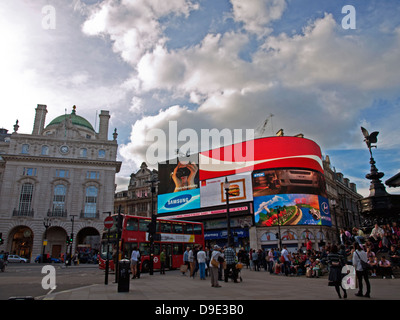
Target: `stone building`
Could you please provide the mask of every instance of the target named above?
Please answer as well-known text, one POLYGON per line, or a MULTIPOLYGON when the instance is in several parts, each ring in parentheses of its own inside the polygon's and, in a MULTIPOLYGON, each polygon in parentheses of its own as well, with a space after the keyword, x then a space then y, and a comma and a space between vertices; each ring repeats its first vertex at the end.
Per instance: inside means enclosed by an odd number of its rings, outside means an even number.
MULTIPOLYGON (((152 198, 151 185, 148 181, 159 179, 157 170, 150 170, 145 162, 143 162, 140 168, 136 173, 132 173, 130 181, 128 186, 128 190, 121 191, 115 194, 114 205, 114 211, 117 213, 121 205, 121 213, 125 214, 148 217, 151 217, 152 211, 151 207, 152 198)), ((157 207, 157 184, 155 184, 155 189, 153 195, 153 201, 154 211, 157 207)))
POLYGON ((8 135, 4 128, 0 143, 0 231, 5 242, 0 249, 32 260, 44 251, 55 257, 61 257, 64 253, 77 250, 89 252, 99 246, 101 233, 104 227, 103 222, 107 212, 112 211, 115 191, 115 174, 120 171, 121 163, 116 161, 118 144, 116 129, 112 140, 108 140, 109 122, 110 116, 108 111, 101 111, 99 118, 99 131, 97 132, 87 120, 77 114, 75 105, 71 114, 64 114, 54 119, 46 126, 47 105, 37 105, 32 134, 18 134, 18 120, 14 128, 14 132, 8 135), (67 239, 72 236, 73 244, 67 244, 67 239))

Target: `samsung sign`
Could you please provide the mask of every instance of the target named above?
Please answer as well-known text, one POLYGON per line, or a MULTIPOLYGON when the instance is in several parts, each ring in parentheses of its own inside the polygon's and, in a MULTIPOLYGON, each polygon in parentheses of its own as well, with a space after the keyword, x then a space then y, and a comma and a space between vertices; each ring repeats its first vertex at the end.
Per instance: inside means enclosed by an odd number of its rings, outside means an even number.
POLYGON ((187 190, 175 193, 170 193, 158 195, 158 214, 162 213, 166 213, 184 210, 196 209, 200 208, 200 189, 194 189, 192 190, 187 190))

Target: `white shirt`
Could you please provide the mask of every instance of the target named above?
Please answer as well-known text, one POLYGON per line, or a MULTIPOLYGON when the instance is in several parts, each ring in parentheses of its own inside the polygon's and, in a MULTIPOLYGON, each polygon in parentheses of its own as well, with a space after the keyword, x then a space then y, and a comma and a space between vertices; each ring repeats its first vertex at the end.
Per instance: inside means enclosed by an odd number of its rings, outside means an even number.
POLYGON ((217 261, 218 261, 218 257, 222 256, 221 257, 225 256, 219 251, 215 250, 214 250, 211 255, 211 259, 210 262, 209 267, 212 267, 211 262, 212 259, 216 260, 217 261))
POLYGON ((132 251, 131 258, 131 260, 136 261, 138 261, 138 259, 140 256, 139 251, 134 251, 136 250, 132 251))
POLYGON ((289 256, 288 258, 289 253, 288 253, 287 249, 283 249, 281 252, 281 255, 284 257, 285 261, 289 261, 289 256))
POLYGON ((205 263, 206 261, 206 255, 205 251, 202 250, 198 252, 197 255, 197 259, 199 263, 205 263))
POLYGON ((352 263, 354 267, 355 267, 357 271, 362 271, 363 269, 361 264, 360 259, 364 261, 364 262, 368 262, 368 260, 367 253, 364 251, 357 250, 353 252, 352 263))

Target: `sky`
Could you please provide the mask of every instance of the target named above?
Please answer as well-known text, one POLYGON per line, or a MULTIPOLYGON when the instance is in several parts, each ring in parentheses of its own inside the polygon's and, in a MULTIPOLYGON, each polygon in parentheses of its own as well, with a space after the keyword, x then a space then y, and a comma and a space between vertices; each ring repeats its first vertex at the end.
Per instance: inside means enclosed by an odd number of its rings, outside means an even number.
MULTIPOLYGON (((385 173, 383 181, 400 172, 400 5, 398 0, 205 0, 34 0, 0 1, 0 82, 2 105, 0 128, 11 130, 18 118, 20 127, 18 133, 31 133, 36 105, 45 104, 48 110, 46 124, 56 117, 72 110, 73 105, 77 105, 77 114, 98 126, 97 117, 101 110, 110 110, 110 140, 115 127, 118 132, 118 160, 124 162, 116 180, 118 190, 127 189, 130 174, 137 171, 161 131, 170 136, 171 123, 175 124, 178 134, 189 128, 201 136, 202 129, 233 130, 256 129, 256 134, 273 135, 282 128, 287 136, 302 133, 320 146, 324 156, 329 155, 333 167, 355 183, 360 194, 368 196, 369 181, 364 177, 370 170, 369 155, 360 127, 364 127, 370 132, 379 131, 377 148, 372 150, 379 170, 385 173)), ((387 188, 388 193, 399 193, 399 189, 387 188)), ((149 164, 150 169, 158 169, 156 165, 149 164)), ((186 141, 183 137, 179 147, 186 141)))

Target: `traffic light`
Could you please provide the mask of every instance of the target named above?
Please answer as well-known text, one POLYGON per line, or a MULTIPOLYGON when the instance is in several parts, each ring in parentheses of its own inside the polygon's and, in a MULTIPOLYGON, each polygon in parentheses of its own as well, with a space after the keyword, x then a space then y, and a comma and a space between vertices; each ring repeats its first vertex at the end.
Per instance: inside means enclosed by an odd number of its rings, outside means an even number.
POLYGON ((4 242, 3 237, 1 232, 0 234, 0 244, 1 246, 4 242))
POLYGON ((69 239, 69 241, 72 245, 73 241, 73 233, 71 233, 69 239))
POLYGON ((66 244, 69 245, 69 238, 70 237, 66 236, 66 244))

